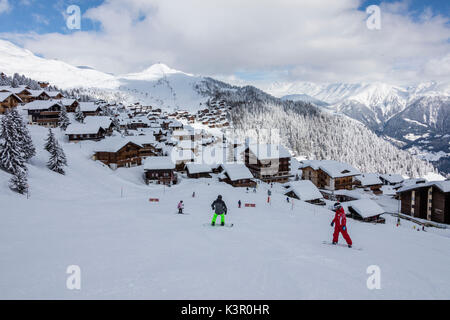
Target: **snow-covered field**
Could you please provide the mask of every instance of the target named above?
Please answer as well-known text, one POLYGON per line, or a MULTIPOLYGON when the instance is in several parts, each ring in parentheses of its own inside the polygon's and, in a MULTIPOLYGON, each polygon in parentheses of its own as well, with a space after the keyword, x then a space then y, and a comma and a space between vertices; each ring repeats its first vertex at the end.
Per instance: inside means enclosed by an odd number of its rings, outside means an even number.
MULTIPOLYGON (((274 186, 271 204, 266 203, 268 186, 260 185, 256 193, 218 183, 217 179, 183 180, 175 187, 147 186, 142 181, 142 167, 113 171, 92 159, 88 144, 62 144, 68 158, 69 166, 65 176, 52 172, 44 166, 49 154, 41 148, 47 129, 32 127, 31 131, 38 153, 29 167, 29 182, 31 189, 29 200, 8 190, 9 175, 0 170, 0 298, 63 299, 131 298, 144 299, 339 299, 450 299, 450 230, 418 232, 406 221, 396 228, 394 219, 388 216, 386 225, 373 225, 348 219, 348 229, 356 247, 362 247, 363 251, 321 244, 325 240, 331 240, 333 213, 323 208, 296 201, 293 207, 280 192, 281 186, 274 186), (220 193, 230 209, 226 220, 235 224, 233 228, 213 228, 205 225, 212 218, 211 203, 220 193), (68 265, 78 265, 81 269, 81 290, 67 290, 66 285, 68 265), (378 265, 381 271, 381 289, 369 290, 366 284, 369 275, 366 271, 369 265, 378 265), (184 200, 186 215, 175 214, 178 200, 184 200), (256 204, 255 208, 237 208, 237 201, 256 204), (159 203, 149 203, 149 197, 161 199, 159 203)), ((392 202, 385 205, 396 207, 392 202)))

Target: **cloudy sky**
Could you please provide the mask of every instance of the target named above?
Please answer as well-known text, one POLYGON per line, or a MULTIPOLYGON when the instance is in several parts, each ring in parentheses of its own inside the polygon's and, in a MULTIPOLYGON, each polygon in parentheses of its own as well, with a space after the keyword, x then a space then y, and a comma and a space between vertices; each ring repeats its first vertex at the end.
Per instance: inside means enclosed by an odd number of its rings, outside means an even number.
POLYGON ((343 82, 376 81, 405 84, 427 80, 448 81, 450 72, 450 1, 435 0, 431 1, 412 0, 407 1, 316 0, 59 0, 0 0, 0 38, 8 39, 44 57, 61 59, 74 65, 90 66, 102 71, 117 74, 140 71, 157 62, 162 62, 173 68, 196 74, 215 76, 229 81, 250 83, 284 81, 343 82), (74 3, 81 8, 81 30, 69 29, 66 24, 67 8, 74 3), (368 28, 367 19, 373 14, 366 14, 366 7, 377 4, 380 9, 379 29, 368 28))

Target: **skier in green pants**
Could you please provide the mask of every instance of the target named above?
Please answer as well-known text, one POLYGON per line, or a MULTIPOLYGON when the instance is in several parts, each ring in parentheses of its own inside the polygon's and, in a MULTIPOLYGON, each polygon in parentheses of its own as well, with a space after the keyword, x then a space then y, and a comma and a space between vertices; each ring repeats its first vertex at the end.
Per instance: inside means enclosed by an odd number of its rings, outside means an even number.
POLYGON ((211 225, 214 226, 217 218, 220 214, 221 220, 221 226, 224 226, 225 224, 225 219, 224 215, 228 214, 227 213, 227 207, 225 203, 222 199, 222 195, 218 195, 217 199, 213 202, 211 206, 215 213, 214 214, 211 225))

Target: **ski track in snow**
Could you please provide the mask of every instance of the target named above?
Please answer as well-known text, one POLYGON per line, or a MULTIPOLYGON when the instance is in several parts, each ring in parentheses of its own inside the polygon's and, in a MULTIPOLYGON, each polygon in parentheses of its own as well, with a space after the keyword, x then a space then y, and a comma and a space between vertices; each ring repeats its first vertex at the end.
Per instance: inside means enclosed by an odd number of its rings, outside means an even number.
MULTIPOLYGON (((0 298, 5 299, 119 299, 377 299, 448 299, 450 295, 450 255, 450 231, 446 230, 415 231, 409 221, 397 228, 393 217, 388 216, 386 225, 367 224, 348 219, 348 229, 355 246, 365 248, 361 251, 322 245, 322 240, 331 240, 333 229, 329 226, 334 213, 323 208, 295 200, 293 209, 282 194, 282 187, 276 184, 272 190, 271 204, 267 204, 267 185, 259 185, 257 194, 220 183, 215 179, 183 180, 175 187, 147 186, 142 181, 143 167, 123 168, 114 171, 90 159, 91 143, 71 144, 61 142, 70 164, 65 177, 52 172, 44 166, 49 155, 42 147, 47 132, 45 128, 30 127, 38 153, 29 166, 30 200, 11 192, 8 188, 9 175, 0 170, 0 220, 0 298), (229 209, 225 222, 235 224, 233 228, 206 228, 202 225, 212 220, 211 202, 221 193, 229 209), (70 265, 79 265, 81 269, 81 291, 66 289, 66 268, 70 265), (381 290, 368 290, 366 268, 373 263, 381 268, 381 290), (180 199, 185 203, 186 216, 173 214, 180 199), (237 208, 237 201, 256 203, 256 208, 237 208), (149 197, 160 198, 160 203, 149 203, 149 197)), ((395 208, 395 204, 390 200, 384 205, 395 208)), ((56 136, 62 141, 61 131, 55 130, 56 136)))

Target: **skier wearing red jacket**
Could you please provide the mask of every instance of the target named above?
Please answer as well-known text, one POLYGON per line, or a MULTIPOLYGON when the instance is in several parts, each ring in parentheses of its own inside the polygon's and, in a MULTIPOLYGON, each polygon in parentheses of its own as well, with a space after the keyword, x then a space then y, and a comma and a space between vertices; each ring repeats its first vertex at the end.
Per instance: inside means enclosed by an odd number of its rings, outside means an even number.
POLYGON ((351 249, 352 245, 352 241, 350 237, 347 232, 346 221, 346 216, 343 208, 339 202, 336 202, 334 205, 335 216, 332 222, 331 221, 331 226, 335 225, 334 226, 333 240, 333 244, 337 244, 338 243, 339 233, 342 233, 342 235, 351 249))

